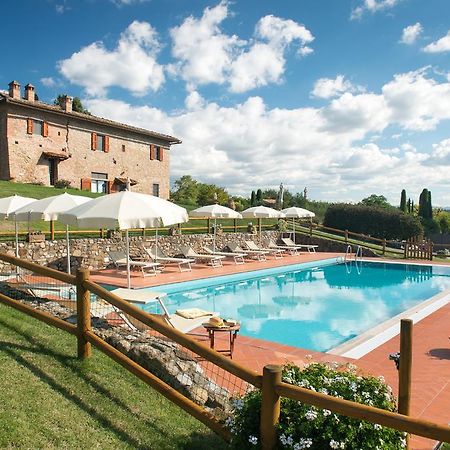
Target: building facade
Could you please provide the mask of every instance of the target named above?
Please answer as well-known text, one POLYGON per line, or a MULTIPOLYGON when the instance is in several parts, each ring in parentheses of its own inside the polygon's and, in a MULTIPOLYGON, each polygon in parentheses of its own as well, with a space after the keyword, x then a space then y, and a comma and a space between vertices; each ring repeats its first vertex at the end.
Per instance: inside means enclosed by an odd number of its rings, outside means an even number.
POLYGON ((155 195, 168 199, 170 183, 169 176, 170 146, 182 142, 175 137, 123 124, 91 115, 72 111, 72 97, 64 96, 63 107, 44 103, 37 100, 33 85, 27 84, 22 98, 19 82, 14 81, 9 84, 9 93, 0 93, 0 179, 28 183, 36 183, 52 186, 65 179, 74 187, 95 192, 115 192, 125 189, 128 179, 133 187, 133 191, 155 195))

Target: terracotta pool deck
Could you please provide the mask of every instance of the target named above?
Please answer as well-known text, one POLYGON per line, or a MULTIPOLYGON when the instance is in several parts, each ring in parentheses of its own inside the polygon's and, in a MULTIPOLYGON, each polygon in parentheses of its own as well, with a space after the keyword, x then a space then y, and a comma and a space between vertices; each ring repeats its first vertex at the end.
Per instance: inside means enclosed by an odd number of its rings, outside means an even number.
MULTIPOLYGON (((413 342, 412 416, 426 420, 448 425, 450 420, 450 302, 446 305, 414 325, 413 342)), ((313 361, 333 361, 350 362, 356 365, 364 372, 377 376, 382 375, 397 394, 398 375, 394 363, 388 360, 388 355, 399 350, 399 335, 393 338, 357 360, 288 346, 239 335, 236 341, 233 359, 241 364, 259 372, 267 364, 280 364, 291 362, 300 365, 308 361, 307 355, 312 355, 313 361)), ((236 265, 226 262, 223 268, 216 269, 206 266, 198 266, 190 272, 180 273, 176 267, 171 267, 154 277, 143 277, 138 274, 133 274, 132 285, 137 288, 217 276, 332 258, 343 255, 335 253, 304 253, 297 256, 286 256, 279 260, 271 259, 265 262, 249 262, 243 265, 236 265)), ((126 286, 126 274, 111 270, 106 270, 99 272, 93 272, 92 277, 96 282, 121 286, 126 286)), ((420 450, 433 449, 436 443, 427 439, 412 437, 410 449, 420 450)), ((430 262, 407 260, 411 262, 426 264, 430 262)), ((450 265, 444 262, 432 262, 435 264, 450 265)), ((220 337, 217 342, 220 349, 220 337)))

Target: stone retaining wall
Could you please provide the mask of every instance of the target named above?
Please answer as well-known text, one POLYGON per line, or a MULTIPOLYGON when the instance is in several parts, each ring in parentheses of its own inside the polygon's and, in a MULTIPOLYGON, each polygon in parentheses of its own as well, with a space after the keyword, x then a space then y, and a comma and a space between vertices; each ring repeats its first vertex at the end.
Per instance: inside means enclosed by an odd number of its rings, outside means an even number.
MULTIPOLYGON (((104 238, 70 239, 71 253, 71 263, 72 271, 79 267, 86 267, 92 270, 104 268, 110 264, 108 251, 125 250, 125 241, 119 237, 110 239, 104 238)), ((38 243, 19 242, 19 257, 41 265, 64 271, 66 270, 66 240, 57 240, 38 243)), ((202 245, 211 245, 214 237, 210 234, 186 234, 173 236, 160 236, 157 243, 165 253, 172 256, 177 255, 179 247, 183 245, 190 245, 197 251, 201 251, 202 245)), ((255 239, 257 236, 246 233, 219 233, 216 237, 216 248, 223 249, 228 243, 237 242, 244 244, 244 240, 255 239)), ((141 245, 151 246, 154 242, 154 237, 140 237, 131 237, 131 254, 136 253, 141 245)), ((5 253, 15 256, 15 242, 0 242, 0 253, 5 253)), ((271 239, 276 240, 278 235, 277 231, 266 231, 262 233, 264 243, 271 239)), ((0 260, 0 272, 10 270, 10 266, 0 260)))

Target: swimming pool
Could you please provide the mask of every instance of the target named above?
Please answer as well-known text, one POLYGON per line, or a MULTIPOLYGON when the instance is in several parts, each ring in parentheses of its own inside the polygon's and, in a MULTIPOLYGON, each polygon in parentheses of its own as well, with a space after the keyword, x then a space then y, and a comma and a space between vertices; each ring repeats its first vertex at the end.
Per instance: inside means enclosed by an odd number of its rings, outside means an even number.
MULTIPOLYGON (((365 262, 342 264, 329 260, 324 262, 282 267, 156 287, 148 290, 164 291, 168 295, 164 301, 170 312, 174 312, 178 309, 195 307, 211 311, 218 311, 223 318, 234 318, 241 322, 241 334, 293 346, 319 351, 327 351, 439 293, 450 288, 450 267, 365 262)), ((156 312, 157 305, 152 303, 144 307, 150 312, 156 312)))

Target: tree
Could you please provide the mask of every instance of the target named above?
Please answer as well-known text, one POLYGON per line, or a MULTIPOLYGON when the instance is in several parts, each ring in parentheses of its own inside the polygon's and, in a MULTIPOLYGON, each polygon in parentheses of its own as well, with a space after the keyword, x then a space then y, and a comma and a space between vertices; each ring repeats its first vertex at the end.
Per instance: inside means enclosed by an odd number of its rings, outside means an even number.
POLYGON ((260 189, 258 189, 256 193, 256 197, 255 200, 256 206, 258 206, 262 205, 262 197, 263 199, 262 190, 260 189))
POLYGON ((360 205, 372 207, 391 208, 393 207, 387 202, 387 198, 385 197, 386 196, 373 194, 361 200, 360 205))
POLYGON ((185 175, 180 178, 174 182, 175 190, 171 193, 171 197, 174 201, 178 203, 192 205, 196 205, 199 192, 199 187, 198 182, 189 175, 185 175))
POLYGON ((407 210, 408 214, 411 214, 412 213, 411 200, 412 199, 408 198, 407 205, 407 210))
POLYGON ((252 190, 251 195, 250 204, 252 207, 256 206, 256 195, 254 190, 252 190))
MULTIPOLYGON (((72 109, 73 111, 81 113, 90 115, 91 114, 88 110, 84 108, 81 101, 79 97, 74 97, 72 103, 72 109)), ((67 96, 64 94, 59 94, 55 100, 54 101, 54 105, 58 105, 62 108, 64 108, 64 98, 67 96)))
POLYGON ((447 213, 441 213, 439 219, 438 219, 441 232, 441 233, 446 234, 450 232, 450 215, 447 213))
POLYGON ((224 205, 227 203, 229 196, 225 189, 215 185, 209 184, 199 183, 198 187, 198 191, 197 204, 200 206, 211 204, 215 202, 215 193, 217 196, 217 200, 218 204, 224 205))
POLYGON ((406 213, 407 211, 406 192, 406 191, 404 188, 401 192, 400 208, 399 208, 402 212, 406 213))

